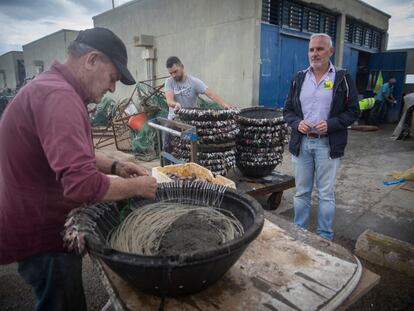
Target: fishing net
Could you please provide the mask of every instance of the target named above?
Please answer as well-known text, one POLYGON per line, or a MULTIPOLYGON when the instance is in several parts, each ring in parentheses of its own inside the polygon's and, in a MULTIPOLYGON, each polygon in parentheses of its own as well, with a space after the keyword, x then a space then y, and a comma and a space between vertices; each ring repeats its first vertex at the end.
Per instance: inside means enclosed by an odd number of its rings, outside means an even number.
MULTIPOLYGON (((146 122, 139 130, 131 129, 131 143, 132 151, 139 160, 149 161, 159 157, 159 149, 156 129, 150 128, 146 122)), ((137 86, 138 95, 140 99, 138 106, 139 111, 146 113, 148 119, 159 117, 164 117, 165 119, 168 115, 168 106, 165 97, 163 93, 144 83, 138 83, 137 86)))
POLYGON ((131 142, 130 140, 132 150, 136 157, 141 160, 145 160, 149 161, 155 159, 158 155, 158 145, 157 134, 155 130, 149 127, 147 123, 145 123, 140 130, 131 129, 130 136, 131 134, 131 142))
POLYGON ((164 93, 162 92, 160 87, 156 88, 150 86, 144 83, 138 83, 136 87, 137 87, 138 95, 140 101, 138 105, 142 111, 146 113, 149 119, 157 117, 162 117, 166 118, 168 115, 168 110, 169 110, 164 93))
MULTIPOLYGON (((138 108, 139 112, 145 112, 148 120, 158 117, 167 118, 169 110, 163 90, 162 86, 154 87, 144 83, 137 83, 137 91, 139 99, 138 108)), ((138 159, 147 161, 152 160, 159 156, 159 149, 157 135, 157 131, 146 125, 139 130, 131 130, 131 144, 132 150, 138 159)), ((217 109, 223 109, 220 105, 214 102, 199 97, 197 101, 197 106, 204 108, 217 109)))
POLYGON ((109 97, 104 97, 98 105, 96 109, 96 112, 92 119, 92 126, 106 126, 108 123, 111 117, 112 113, 112 109, 115 105, 115 101, 109 97))

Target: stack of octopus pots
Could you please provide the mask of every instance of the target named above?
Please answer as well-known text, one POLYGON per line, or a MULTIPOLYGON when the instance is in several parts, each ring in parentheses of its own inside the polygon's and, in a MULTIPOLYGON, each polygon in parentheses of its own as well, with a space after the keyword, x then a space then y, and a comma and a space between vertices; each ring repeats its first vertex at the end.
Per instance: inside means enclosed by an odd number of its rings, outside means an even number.
POLYGON ((283 119, 282 112, 278 110, 269 108, 254 107, 243 109, 236 118, 240 128, 240 132, 237 138, 237 147, 236 164, 238 168, 245 176, 254 177, 262 177, 270 174, 277 165, 281 163, 284 149, 284 145, 287 141, 287 126, 283 119))
MULTIPOLYGON (((214 175, 225 175, 229 169, 235 166, 236 162, 236 137, 239 132, 238 124, 235 120, 238 110, 228 109, 230 110, 224 110, 201 108, 181 108, 178 112, 179 121, 196 127, 198 139, 198 151, 197 156, 199 164, 210 170, 214 175)), ((171 141, 174 148, 172 155, 179 159, 188 162, 190 158, 191 151, 189 143, 176 137, 171 141)))

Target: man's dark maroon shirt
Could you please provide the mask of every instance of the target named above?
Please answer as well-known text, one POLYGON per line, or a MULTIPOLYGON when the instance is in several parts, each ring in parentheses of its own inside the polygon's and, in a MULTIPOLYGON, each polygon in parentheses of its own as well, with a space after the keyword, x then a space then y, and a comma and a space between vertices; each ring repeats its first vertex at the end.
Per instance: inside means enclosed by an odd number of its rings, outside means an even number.
POLYGON ((69 211, 83 203, 91 203, 101 200, 109 188, 109 178, 97 170, 89 120, 86 105, 88 101, 86 94, 70 71, 62 64, 55 62, 49 70, 41 74, 18 92, 3 114, 0 121, 0 264, 5 264, 20 260, 26 257, 48 251, 64 251, 61 234, 65 218, 69 211))

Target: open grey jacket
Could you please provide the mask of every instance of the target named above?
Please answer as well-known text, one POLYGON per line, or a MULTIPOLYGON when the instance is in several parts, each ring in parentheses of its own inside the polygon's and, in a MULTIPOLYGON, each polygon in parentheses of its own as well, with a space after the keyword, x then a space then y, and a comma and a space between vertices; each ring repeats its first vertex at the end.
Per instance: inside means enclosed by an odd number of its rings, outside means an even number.
MULTIPOLYGON (((336 72, 333 90, 333 97, 327 122, 328 128, 328 135, 330 147, 330 158, 338 158, 343 156, 345 147, 347 143, 347 128, 358 118, 359 112, 358 96, 356 86, 349 73, 345 69, 335 68, 336 72)), ((303 134, 298 131, 298 126, 303 117, 300 99, 300 94, 302 86, 307 70, 303 70, 298 72, 292 81, 290 89, 286 99, 283 111, 284 119, 291 128, 291 137, 289 145, 289 150, 293 155, 298 156, 300 152, 300 147, 303 134)))

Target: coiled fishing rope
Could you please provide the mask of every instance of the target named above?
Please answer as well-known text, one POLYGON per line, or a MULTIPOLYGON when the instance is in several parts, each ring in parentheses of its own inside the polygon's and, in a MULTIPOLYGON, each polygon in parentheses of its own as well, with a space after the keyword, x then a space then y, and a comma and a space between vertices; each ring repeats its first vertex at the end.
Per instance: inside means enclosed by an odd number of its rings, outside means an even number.
MULTIPOLYGON (((214 235, 216 241, 222 244, 235 238, 242 235, 244 231, 241 224, 230 212, 214 208, 189 205, 166 202, 160 202, 136 209, 130 213, 121 225, 117 227, 113 233, 109 235, 109 245, 116 250, 130 253, 146 255, 158 255, 160 252, 160 246, 164 237, 179 219, 191 215, 192 220, 196 219, 208 225, 209 230, 208 235, 214 235)), ((192 224, 184 224, 181 225, 191 226, 192 224)), ((187 239, 184 235, 181 239, 187 239)))

